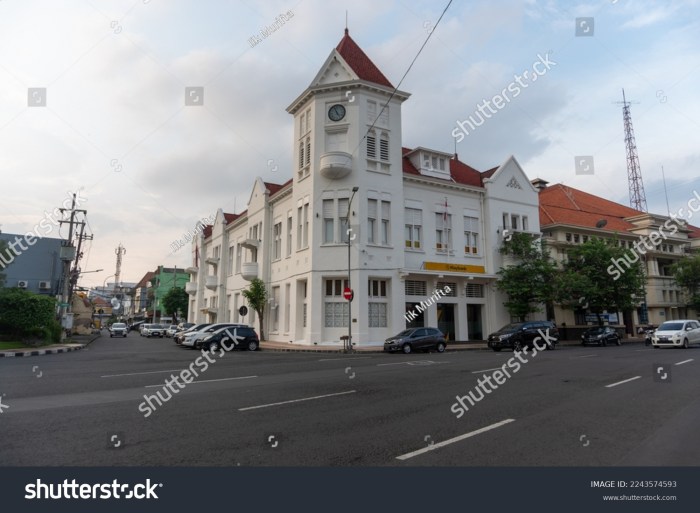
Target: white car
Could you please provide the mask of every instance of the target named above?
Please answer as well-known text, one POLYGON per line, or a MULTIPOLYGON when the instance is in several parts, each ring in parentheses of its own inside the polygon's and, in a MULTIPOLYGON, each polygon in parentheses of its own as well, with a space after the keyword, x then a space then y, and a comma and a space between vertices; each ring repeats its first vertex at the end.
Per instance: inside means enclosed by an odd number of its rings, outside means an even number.
POLYGON ((227 327, 244 326, 244 325, 232 323, 217 323, 208 325, 200 330, 187 333, 182 341, 182 346, 196 348, 197 346, 197 342, 221 328, 227 327))
POLYGON ((169 338, 173 336, 177 331, 179 326, 172 324, 168 326, 168 327, 165 331, 165 336, 169 338))
POLYGON ((109 329, 110 333, 110 338, 117 336, 127 337, 128 329, 126 323, 113 323, 109 329))
POLYGON ((654 348, 663 347, 682 347, 687 348, 692 344, 700 344, 700 322, 695 320, 674 320, 665 322, 658 327, 652 336, 652 344, 654 348))

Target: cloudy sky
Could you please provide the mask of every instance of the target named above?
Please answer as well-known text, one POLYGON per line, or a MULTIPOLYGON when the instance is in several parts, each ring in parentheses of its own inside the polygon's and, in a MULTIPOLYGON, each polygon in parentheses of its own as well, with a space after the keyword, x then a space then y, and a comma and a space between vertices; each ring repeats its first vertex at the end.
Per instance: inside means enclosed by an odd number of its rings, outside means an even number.
MULTIPOLYGON (((71 191, 81 190, 93 241, 88 243, 81 266, 84 271, 102 268, 106 271, 83 275, 80 285, 99 285, 115 271, 115 249, 121 241, 126 248, 121 280, 136 281, 159 264, 184 267, 191 263, 187 247, 173 254, 170 244, 220 207, 229 212, 245 210, 254 175, 279 184, 291 177, 292 119, 284 110, 308 85, 342 36, 347 12, 350 34, 396 86, 439 18, 447 1, 377 0, 331 1, 313 0, 229 1, 159 0, 87 1, 0 0, 0 229, 7 234, 33 230, 47 212, 61 205, 71 191), (290 15, 282 27, 253 47, 247 41, 281 15, 290 15), (185 106, 185 87, 204 87, 203 106, 185 106)), ((627 205, 629 201, 621 105, 622 87, 632 104, 632 114, 649 211, 667 213, 662 174, 663 165, 671 212, 677 212, 700 188, 700 3, 696 1, 483 1, 454 1, 400 88, 413 94, 403 107, 403 145, 454 151, 456 121, 473 116, 478 104, 504 90, 543 56, 555 64, 456 146, 461 160, 480 170, 490 169, 513 153, 529 176, 575 187, 627 205), (576 156, 593 156, 593 174, 576 174, 576 156)))

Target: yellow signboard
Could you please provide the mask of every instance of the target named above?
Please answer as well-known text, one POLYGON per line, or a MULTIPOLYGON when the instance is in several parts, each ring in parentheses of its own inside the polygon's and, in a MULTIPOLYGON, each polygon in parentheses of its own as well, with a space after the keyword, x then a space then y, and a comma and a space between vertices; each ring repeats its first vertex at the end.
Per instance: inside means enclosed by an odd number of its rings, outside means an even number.
POLYGON ((459 264, 435 262, 424 262, 424 269, 427 270, 434 271, 455 272, 462 273, 485 274, 485 266, 459 264))

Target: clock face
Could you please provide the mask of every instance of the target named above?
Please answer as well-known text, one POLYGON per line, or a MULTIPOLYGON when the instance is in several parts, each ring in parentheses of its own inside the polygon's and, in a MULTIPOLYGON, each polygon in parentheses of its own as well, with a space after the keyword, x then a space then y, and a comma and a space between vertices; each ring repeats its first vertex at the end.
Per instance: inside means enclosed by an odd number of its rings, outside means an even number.
POLYGON ((346 110, 344 106, 340 104, 337 104, 330 107, 328 114, 329 118, 333 121, 338 121, 342 120, 345 116, 346 110))

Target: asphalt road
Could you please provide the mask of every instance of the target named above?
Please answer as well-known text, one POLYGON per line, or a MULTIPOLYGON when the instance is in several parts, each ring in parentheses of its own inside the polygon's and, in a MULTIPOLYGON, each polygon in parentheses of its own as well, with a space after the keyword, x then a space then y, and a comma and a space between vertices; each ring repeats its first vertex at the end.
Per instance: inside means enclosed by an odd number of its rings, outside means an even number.
POLYGON ((102 337, 80 352, 0 360, 0 464, 4 466, 481 466, 669 466, 700 465, 700 349, 654 349, 637 344, 607 347, 564 347, 527 356, 516 372, 513 353, 484 350, 421 354, 335 354, 237 351, 214 356, 204 371, 200 352, 176 346, 171 339, 145 339, 131 333, 128 339, 102 337), (144 396, 158 393, 168 377, 190 367, 200 370, 197 378, 160 405, 145 418, 144 396), (495 384, 459 418, 451 410, 457 398, 474 390, 479 379, 506 365, 511 377, 495 384))

